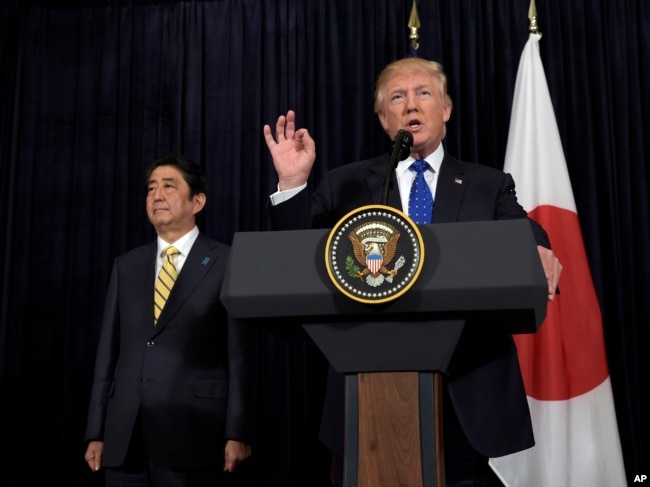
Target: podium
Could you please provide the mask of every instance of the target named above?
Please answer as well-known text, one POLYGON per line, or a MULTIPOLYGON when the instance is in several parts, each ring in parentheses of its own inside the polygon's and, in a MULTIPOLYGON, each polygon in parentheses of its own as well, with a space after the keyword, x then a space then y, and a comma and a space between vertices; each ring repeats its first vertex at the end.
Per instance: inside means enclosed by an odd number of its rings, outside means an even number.
POLYGON ((419 226, 426 253, 420 275, 409 291, 390 302, 375 304, 358 302, 342 294, 330 280, 325 266, 325 251, 329 230, 300 230, 235 233, 221 298, 232 317, 253 321, 276 320, 288 327, 302 326, 334 368, 346 376, 346 411, 344 487, 375 487, 379 485, 408 485, 412 487, 444 487, 444 451, 442 446, 440 374, 446 373, 463 330, 468 324, 490 334, 535 333, 546 316, 547 285, 528 219, 478 222, 443 223, 419 226))

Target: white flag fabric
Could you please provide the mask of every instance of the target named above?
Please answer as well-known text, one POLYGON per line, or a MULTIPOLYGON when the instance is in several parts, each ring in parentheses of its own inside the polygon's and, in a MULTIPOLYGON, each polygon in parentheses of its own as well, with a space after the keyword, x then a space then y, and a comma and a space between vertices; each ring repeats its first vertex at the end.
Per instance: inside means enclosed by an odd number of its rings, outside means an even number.
POLYGON ((518 198, 531 217, 542 225, 548 233, 554 251, 564 266, 559 285, 560 294, 548 305, 546 318, 536 334, 515 336, 516 343, 531 414, 536 444, 533 448, 507 456, 490 459, 490 466, 508 487, 623 487, 627 485, 625 475, 604 343, 601 314, 587 259, 565 158, 539 51, 540 34, 530 34, 522 54, 517 74, 504 168, 516 181, 518 198))

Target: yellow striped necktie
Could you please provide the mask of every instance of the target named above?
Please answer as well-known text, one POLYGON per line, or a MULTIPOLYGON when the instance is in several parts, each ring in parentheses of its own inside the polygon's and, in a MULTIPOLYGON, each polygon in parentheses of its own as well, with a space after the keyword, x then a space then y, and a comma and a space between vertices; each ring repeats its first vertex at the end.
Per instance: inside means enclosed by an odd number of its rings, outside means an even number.
POLYGON ((177 278, 178 273, 174 264, 174 256, 181 252, 173 246, 169 246, 163 251, 165 255, 162 267, 158 275, 155 286, 154 295, 154 326, 156 326, 159 317, 169 297, 172 288, 177 278))

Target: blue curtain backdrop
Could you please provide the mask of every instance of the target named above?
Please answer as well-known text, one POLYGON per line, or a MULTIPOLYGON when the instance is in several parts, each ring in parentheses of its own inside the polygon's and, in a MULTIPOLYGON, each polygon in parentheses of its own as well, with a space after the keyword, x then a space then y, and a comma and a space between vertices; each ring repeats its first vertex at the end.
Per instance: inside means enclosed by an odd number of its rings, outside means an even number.
MULTIPOLYGON (((156 156, 173 149, 205 165, 209 179, 208 209, 200 225, 207 234, 229 243, 234 232, 266 229, 266 199, 277 183, 262 135, 262 126, 294 108, 300 125, 308 127, 318 144, 314 181, 328 169, 385 151, 389 143, 371 110, 374 81, 384 64, 409 54, 407 26, 412 0, 198 0, 194 1, 10 0, 0 4, 0 420, 0 484, 7 486, 102 485, 101 475, 92 474, 83 460, 85 419, 104 295, 113 259, 125 250, 154 238, 144 210, 143 168, 156 156)), ((602 308, 609 364, 628 479, 650 472, 649 378, 650 373, 650 196, 650 118, 650 3, 646 0, 537 0, 542 57, 555 109, 591 267, 602 308)), ((418 56, 441 61, 448 73, 454 108, 448 127, 447 150, 460 158, 497 167, 503 165, 515 78, 520 55, 528 36, 528 0, 473 1, 418 0, 421 29, 418 56)), ((309 341, 263 333, 260 351, 259 428, 255 454, 235 479, 238 486, 298 487, 327 485, 329 457, 316 439, 323 391, 324 358, 309 341)))

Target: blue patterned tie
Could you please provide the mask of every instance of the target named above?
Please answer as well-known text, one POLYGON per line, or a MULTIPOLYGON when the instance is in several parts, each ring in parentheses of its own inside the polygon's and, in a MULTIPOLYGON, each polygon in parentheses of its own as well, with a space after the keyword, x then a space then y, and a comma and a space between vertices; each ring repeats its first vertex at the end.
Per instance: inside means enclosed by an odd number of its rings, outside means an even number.
POLYGON ((433 196, 424 176, 424 171, 430 168, 429 164, 425 161, 421 160, 417 160, 410 165, 410 169, 416 172, 416 176, 412 184, 410 193, 408 215, 417 224, 430 224, 432 220, 433 196))

